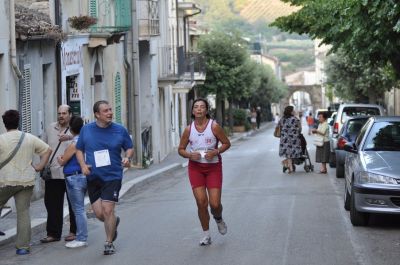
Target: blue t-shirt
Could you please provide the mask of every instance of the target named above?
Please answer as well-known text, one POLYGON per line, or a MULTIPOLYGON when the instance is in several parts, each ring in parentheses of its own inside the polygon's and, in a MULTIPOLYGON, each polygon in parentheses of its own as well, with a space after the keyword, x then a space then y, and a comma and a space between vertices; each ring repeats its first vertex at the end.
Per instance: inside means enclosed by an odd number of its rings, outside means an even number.
MULTIPOLYGON (((68 162, 64 165, 63 169, 63 173, 66 175, 70 174, 74 174, 78 172, 81 172, 81 169, 75 154, 74 154, 68 162)), ((79 135, 78 135, 73 138, 72 143, 76 143, 78 141, 79 137, 79 135)))
POLYGON ((111 125, 105 128, 98 127, 95 121, 82 127, 76 147, 76 148, 84 153, 86 164, 91 165, 90 171, 90 175, 87 176, 88 180, 99 178, 105 181, 119 180, 122 179, 123 171, 121 151, 133 148, 133 143, 126 129, 122 126, 113 122, 111 125), (95 152, 104 154, 108 152, 110 163, 110 165, 96 167, 95 152))

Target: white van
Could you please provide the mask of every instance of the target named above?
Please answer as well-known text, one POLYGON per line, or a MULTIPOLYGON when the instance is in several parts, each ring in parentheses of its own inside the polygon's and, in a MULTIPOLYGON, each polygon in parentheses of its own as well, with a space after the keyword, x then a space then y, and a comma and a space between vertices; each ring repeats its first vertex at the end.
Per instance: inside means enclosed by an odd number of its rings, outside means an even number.
POLYGON ((385 116, 385 112, 382 106, 374 104, 361 104, 351 103, 349 104, 341 104, 338 108, 336 117, 332 126, 332 134, 330 138, 330 147, 331 151, 330 158, 330 163, 329 163, 331 167, 336 167, 336 162, 335 152, 337 145, 337 140, 338 134, 346 120, 351 117, 360 116, 385 116))
POLYGON ((337 135, 345 122, 349 117, 360 116, 384 116, 385 112, 382 106, 377 105, 373 104, 341 104, 337 112, 336 118, 333 125, 333 137, 337 136, 337 135))

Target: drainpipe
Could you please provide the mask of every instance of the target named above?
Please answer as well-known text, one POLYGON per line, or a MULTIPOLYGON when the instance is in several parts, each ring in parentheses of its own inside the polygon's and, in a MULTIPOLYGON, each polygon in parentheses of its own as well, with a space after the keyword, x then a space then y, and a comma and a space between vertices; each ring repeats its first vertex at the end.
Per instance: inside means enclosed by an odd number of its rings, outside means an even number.
MULTIPOLYGON (((62 77, 61 73, 62 69, 61 64, 61 42, 60 42, 56 44, 55 54, 56 62, 56 81, 57 87, 56 91, 57 95, 57 106, 61 105, 62 101, 62 77)), ((55 25, 59 26, 62 30, 61 16, 60 9, 60 0, 55 0, 54 2, 55 8, 54 6, 55 16, 55 25)))
MULTIPOLYGON (((130 34, 127 34, 127 32, 125 32, 124 37, 124 43, 123 47, 124 55, 124 63, 126 70, 127 85, 126 88, 127 95, 127 99, 131 99, 132 97, 132 88, 131 90, 132 84, 132 78, 131 65, 128 59, 128 41, 131 41, 130 34)), ((129 133, 132 134, 133 129, 132 122, 133 118, 132 117, 133 110, 132 112, 132 105, 129 100, 126 101, 127 111, 127 125, 129 133)))
POLYGON ((187 41, 186 34, 187 18, 194 16, 201 13, 201 9, 197 7, 194 8, 198 10, 198 11, 192 14, 186 15, 183 17, 184 23, 184 42, 185 52, 187 52, 187 41))
POLYGON ((10 53, 12 66, 14 70, 16 75, 17 75, 18 79, 22 79, 23 77, 21 72, 17 64, 16 55, 16 48, 15 19, 15 5, 14 0, 10 0, 10 30, 11 46, 10 53))
POLYGON ((134 103, 134 116, 132 117, 134 121, 134 141, 135 145, 136 161, 138 166, 142 166, 143 161, 142 156, 142 150, 141 127, 141 116, 140 93, 139 56, 139 36, 138 32, 137 9, 137 1, 133 0, 132 3, 132 39, 132 57, 133 79, 133 87, 134 94, 131 93, 132 98, 129 99, 131 104, 134 103))
POLYGON ((180 47, 179 46, 179 10, 178 8, 179 0, 175 0, 175 4, 176 10, 175 9, 176 17, 176 40, 177 46, 176 48, 180 47))

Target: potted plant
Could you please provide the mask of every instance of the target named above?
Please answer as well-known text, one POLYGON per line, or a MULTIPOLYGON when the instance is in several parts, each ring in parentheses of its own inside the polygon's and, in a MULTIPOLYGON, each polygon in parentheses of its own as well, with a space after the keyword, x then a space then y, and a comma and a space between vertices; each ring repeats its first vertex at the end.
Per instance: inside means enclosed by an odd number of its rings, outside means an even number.
POLYGON ((246 130, 246 119, 247 115, 246 110, 242 109, 234 109, 233 112, 233 132, 245 132, 246 130))
POLYGON ((82 30, 87 29, 91 26, 96 24, 97 22, 97 18, 89 16, 73 16, 67 19, 71 27, 78 30, 82 30))

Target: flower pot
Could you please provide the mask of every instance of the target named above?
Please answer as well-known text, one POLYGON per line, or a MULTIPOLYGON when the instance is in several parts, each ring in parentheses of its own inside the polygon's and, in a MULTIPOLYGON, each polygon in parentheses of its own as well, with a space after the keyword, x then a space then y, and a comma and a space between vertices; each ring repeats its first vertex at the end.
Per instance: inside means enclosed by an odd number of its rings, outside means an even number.
POLYGON ((246 130, 244 125, 241 125, 237 126, 233 126, 233 132, 245 132, 246 130))

